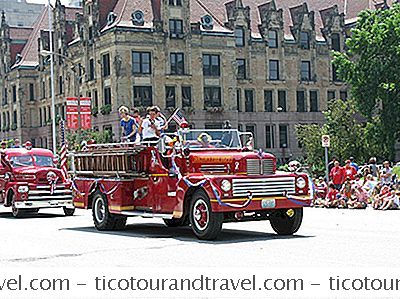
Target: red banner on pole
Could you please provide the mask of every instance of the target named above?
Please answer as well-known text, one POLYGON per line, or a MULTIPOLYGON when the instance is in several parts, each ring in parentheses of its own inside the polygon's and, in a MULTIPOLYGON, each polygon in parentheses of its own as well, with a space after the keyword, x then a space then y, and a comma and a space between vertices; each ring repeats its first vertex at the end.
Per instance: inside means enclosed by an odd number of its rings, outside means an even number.
MULTIPOLYGON (((78 102, 77 98, 67 98, 67 107, 66 111, 67 121, 67 128, 75 130, 79 128, 78 119, 78 102)), ((80 105, 81 125, 81 129, 91 129, 91 98, 83 97, 80 100, 80 105)))

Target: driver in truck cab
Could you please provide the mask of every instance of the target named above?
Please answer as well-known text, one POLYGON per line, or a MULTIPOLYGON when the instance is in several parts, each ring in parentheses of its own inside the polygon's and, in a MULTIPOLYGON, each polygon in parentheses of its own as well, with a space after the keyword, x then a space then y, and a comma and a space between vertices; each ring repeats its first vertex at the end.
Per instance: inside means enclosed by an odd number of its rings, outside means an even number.
POLYGON ((211 144, 212 137, 208 134, 204 132, 205 133, 201 133, 198 137, 197 140, 199 143, 201 148, 211 148, 215 147, 211 144))

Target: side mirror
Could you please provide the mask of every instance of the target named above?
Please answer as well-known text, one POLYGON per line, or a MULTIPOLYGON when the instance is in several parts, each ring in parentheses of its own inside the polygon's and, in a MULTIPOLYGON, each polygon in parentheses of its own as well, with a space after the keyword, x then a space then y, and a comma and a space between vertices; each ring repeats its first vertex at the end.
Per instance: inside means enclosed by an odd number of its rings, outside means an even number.
POLYGON ((59 162, 59 156, 57 155, 56 154, 53 158, 53 162, 56 166, 59 162))

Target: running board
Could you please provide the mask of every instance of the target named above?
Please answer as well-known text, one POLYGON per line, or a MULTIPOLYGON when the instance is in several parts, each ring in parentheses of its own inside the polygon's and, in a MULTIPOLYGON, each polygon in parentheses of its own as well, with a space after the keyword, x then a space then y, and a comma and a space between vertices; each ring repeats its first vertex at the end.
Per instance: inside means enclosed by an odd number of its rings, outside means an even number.
POLYGON ((147 218, 156 218, 171 219, 173 218, 173 214, 159 214, 143 211, 123 211, 119 214, 127 216, 139 216, 147 218))

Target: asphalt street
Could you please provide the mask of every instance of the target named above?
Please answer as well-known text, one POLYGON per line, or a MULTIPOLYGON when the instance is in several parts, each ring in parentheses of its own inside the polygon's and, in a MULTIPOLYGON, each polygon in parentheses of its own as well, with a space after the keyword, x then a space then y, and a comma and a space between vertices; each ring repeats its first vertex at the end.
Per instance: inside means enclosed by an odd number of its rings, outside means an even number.
POLYGON ((119 232, 99 232, 93 227, 91 211, 77 210, 76 215, 72 217, 65 217, 61 209, 43 210, 35 217, 14 219, 8 209, 0 207, 0 228, 1 242, 0 266, 17 267, 27 267, 97 266, 101 267, 114 266, 159 266, 163 267, 176 266, 240 266, 244 267, 259 266, 325 267, 330 266, 337 267, 348 266, 353 267, 387 266, 396 267, 400 266, 400 259, 395 258, 400 247, 400 211, 348 210, 332 210, 309 208, 305 210, 302 226, 296 236, 284 237, 275 235, 268 221, 224 224, 224 229, 218 241, 198 241, 189 228, 167 228, 159 219, 129 218, 126 230, 119 232))

